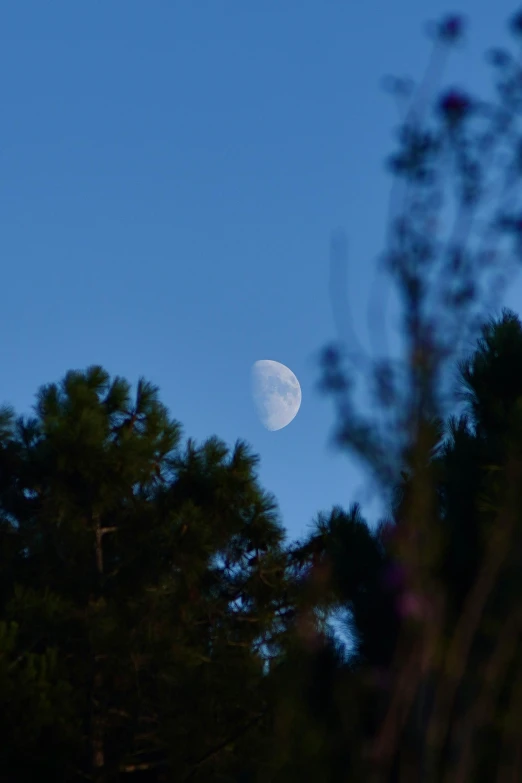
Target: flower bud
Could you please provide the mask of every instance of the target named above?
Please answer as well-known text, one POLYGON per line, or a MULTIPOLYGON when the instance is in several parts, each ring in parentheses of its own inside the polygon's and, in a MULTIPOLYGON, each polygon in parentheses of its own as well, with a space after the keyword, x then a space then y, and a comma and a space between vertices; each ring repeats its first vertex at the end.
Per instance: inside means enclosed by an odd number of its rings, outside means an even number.
POLYGON ((454 124, 458 123, 471 108, 471 103, 468 97, 464 94, 456 90, 450 90, 442 97, 439 103, 439 109, 449 123, 454 124))
POLYGON ((438 28, 439 38, 448 42, 452 42, 458 39, 462 35, 463 27, 463 20, 461 16, 455 15, 451 15, 443 19, 438 28))

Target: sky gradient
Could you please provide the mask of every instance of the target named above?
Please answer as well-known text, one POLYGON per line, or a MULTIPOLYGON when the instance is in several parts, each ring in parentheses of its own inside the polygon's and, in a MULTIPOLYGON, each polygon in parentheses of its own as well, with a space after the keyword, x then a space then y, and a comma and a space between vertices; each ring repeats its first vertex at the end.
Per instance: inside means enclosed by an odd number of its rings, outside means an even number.
MULTIPOLYGON (((393 99, 379 86, 386 73, 421 80, 431 51, 424 24, 448 12, 463 12, 470 22, 464 43, 451 57, 442 83, 457 83, 484 97, 490 97, 492 80, 482 53, 491 45, 507 45, 506 20, 517 8, 513 3, 463 3, 454 7, 438 2, 366 0, 237 0, 140 2, 131 0, 97 2, 23 0, 3 4, 0 20, 2 122, 0 128, 1 386, 0 399, 28 414, 39 385, 61 379, 67 370, 99 364, 135 384, 141 375, 159 386, 161 399, 189 435, 200 441, 214 433, 230 444, 244 438, 261 457, 260 476, 263 486, 275 494, 290 539, 304 534, 316 512, 360 500, 371 521, 370 504, 360 489, 365 475, 352 460, 328 445, 334 419, 333 404, 318 392, 318 350, 337 336, 329 295, 329 249, 331 233, 341 227, 348 235, 350 268, 346 294, 360 343, 371 349, 366 311, 377 258, 384 248, 390 183, 384 160, 394 149, 399 117, 393 99), (250 395, 250 367, 259 358, 285 363, 298 376, 303 394, 300 412, 287 428, 269 433, 258 421, 250 395)), ((517 310, 519 283, 509 291, 505 301, 517 310)), ((391 343, 395 340, 393 322, 387 322, 391 343)))

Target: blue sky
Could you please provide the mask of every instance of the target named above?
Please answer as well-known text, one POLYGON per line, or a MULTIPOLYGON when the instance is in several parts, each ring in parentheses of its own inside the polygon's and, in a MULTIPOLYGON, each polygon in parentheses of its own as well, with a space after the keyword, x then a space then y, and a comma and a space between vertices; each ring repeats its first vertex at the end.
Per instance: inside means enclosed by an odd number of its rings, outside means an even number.
MULTIPOLYGON (((383 251, 390 184, 383 160, 393 151, 399 119, 393 99, 379 87, 384 74, 422 78, 432 48, 423 27, 446 12, 463 12, 470 21, 465 44, 451 56, 443 83, 458 83, 483 97, 491 95, 491 79, 482 54, 488 46, 509 43, 505 23, 517 6, 504 0, 460 4, 407 0, 266 0, 51 2, 22 0, 4 4, 0 13, 1 122, 0 131, 0 256, 2 260, 1 355, 1 399, 28 413, 39 385, 61 379, 66 371, 97 363, 135 383, 141 375, 159 385, 163 402, 189 435, 201 440, 215 433, 230 444, 243 437, 261 457, 260 476, 264 487, 276 495, 290 539, 303 534, 318 511, 360 500, 372 520, 361 486, 365 476, 350 458, 328 445, 335 414, 331 402, 318 392, 317 352, 336 335, 328 294, 329 244, 332 231, 342 227, 348 236, 350 265, 347 298, 361 342, 370 349, 366 310, 378 255, 383 251), (301 411, 287 428, 272 433, 261 428, 250 397, 250 367, 257 359, 273 359, 289 366, 302 383, 301 411)), ((516 309, 520 285, 505 300, 516 309)), ((397 339, 391 320, 386 324, 392 345, 397 339)))

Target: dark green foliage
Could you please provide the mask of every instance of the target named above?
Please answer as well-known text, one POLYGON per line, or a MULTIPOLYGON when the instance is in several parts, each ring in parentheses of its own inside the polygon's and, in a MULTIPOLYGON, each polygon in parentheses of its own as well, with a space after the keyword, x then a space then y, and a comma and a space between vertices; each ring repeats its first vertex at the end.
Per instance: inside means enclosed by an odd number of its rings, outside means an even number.
POLYGON ((3 642, 0 660, 1 768, 13 770, 9 780, 35 778, 46 768, 53 780, 73 780, 86 774, 96 781, 114 781, 122 775, 167 775, 176 780, 231 780, 241 767, 247 738, 251 762, 256 733, 268 708, 263 685, 266 654, 277 654, 287 627, 288 594, 287 561, 282 545, 284 537, 273 499, 261 490, 255 478, 256 459, 242 442, 230 450, 215 437, 198 447, 191 442, 181 448, 179 424, 170 420, 153 386, 141 380, 133 400, 127 383, 94 366, 84 373, 69 372, 61 384, 44 386, 38 394, 35 419, 23 420, 4 415, 0 462, 0 511, 2 515, 1 628, 3 642), (48 748, 51 730, 56 753, 48 748))

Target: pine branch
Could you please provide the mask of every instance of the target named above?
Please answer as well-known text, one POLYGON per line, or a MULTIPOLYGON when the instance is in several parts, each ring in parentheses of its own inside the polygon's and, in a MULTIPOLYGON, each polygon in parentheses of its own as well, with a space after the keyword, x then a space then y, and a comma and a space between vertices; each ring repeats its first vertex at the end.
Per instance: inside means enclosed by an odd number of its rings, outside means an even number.
POLYGON ((167 762, 164 759, 159 761, 149 762, 130 764, 123 764, 119 766, 119 771, 125 773, 129 773, 149 770, 165 766, 167 762))

